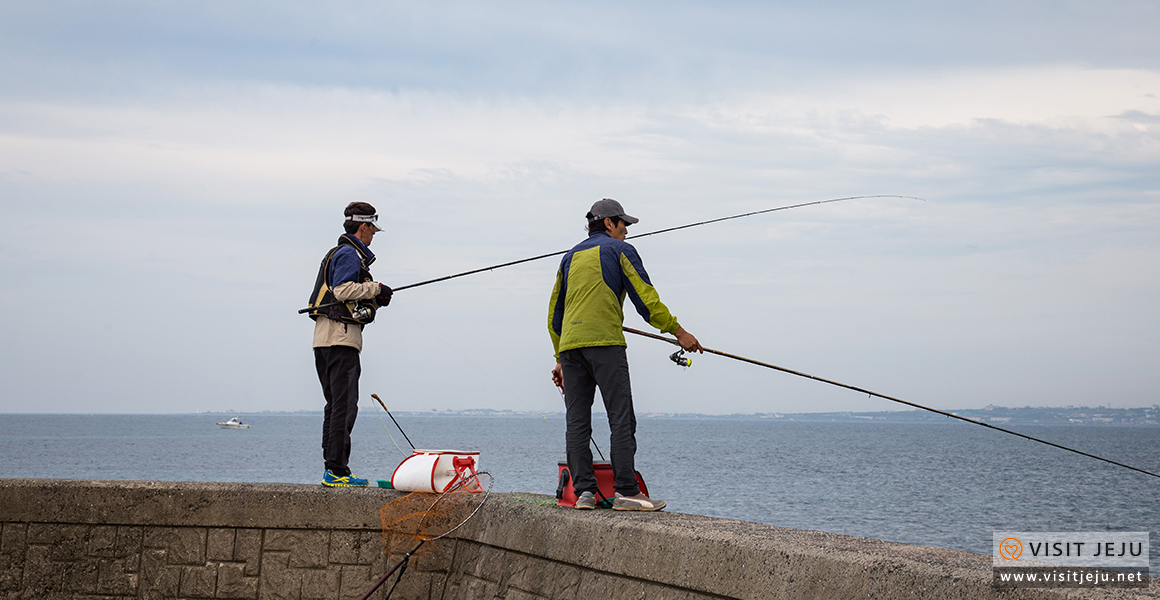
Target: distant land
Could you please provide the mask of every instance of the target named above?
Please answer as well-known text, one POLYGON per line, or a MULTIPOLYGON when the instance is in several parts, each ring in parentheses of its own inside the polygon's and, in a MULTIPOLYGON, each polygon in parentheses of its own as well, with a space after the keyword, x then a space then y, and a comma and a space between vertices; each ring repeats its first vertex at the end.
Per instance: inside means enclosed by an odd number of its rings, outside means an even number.
MULTIPOLYGON (((1156 426, 1160 423, 1160 405, 1141 408, 1075 407, 1029 407, 1018 408, 989 405, 979 409, 961 409, 944 411, 971 420, 991 424, 1053 424, 1098 425, 1121 424, 1156 426)), ((922 410, 900 411, 803 413, 739 413, 724 415, 712 415, 693 413, 638 413, 639 418, 738 419, 757 419, 811 422, 927 422, 946 421, 949 417, 922 410)), ((564 412, 520 411, 488 409, 481 409, 414 411, 391 411, 396 416, 435 418, 449 416, 550 418, 563 418, 564 412)), ((322 411, 299 411, 293 412, 265 411, 256 413, 241 411, 201 413, 206 414, 290 414, 321 415, 322 411)), ((370 405, 362 405, 359 410, 368 412, 374 410, 370 405)))

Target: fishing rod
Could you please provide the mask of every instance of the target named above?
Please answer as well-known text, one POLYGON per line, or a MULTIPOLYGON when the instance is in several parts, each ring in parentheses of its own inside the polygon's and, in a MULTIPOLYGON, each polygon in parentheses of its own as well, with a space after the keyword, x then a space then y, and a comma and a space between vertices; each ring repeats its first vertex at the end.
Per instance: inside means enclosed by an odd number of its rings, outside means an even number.
MULTIPOLYGON (((755 211, 672 227, 636 235, 627 236, 626 240, 635 239, 718 222, 803 207, 860 199, 890 198, 924 200, 918 197, 899 195, 862 195, 799 203, 755 211)), ((507 262, 406 285, 392 288, 393 292, 422 286, 461 277, 565 254, 569 250, 562 250, 554 252, 507 262)), ((345 303, 338 301, 298 310, 299 314, 332 306, 336 306, 345 303)))
MULTIPOLYGON (((602 461, 606 460, 602 452, 599 447, 596 443, 593 436, 590 433, 590 440, 591 444, 596 450, 600 457, 602 461)), ((558 389, 561 395, 562 399, 564 399, 566 404, 566 398, 565 393, 563 387, 558 385, 558 389)))
MULTIPOLYGON (((982 422, 878 393, 868 390, 771 364, 740 356, 708 348, 702 347, 702 351, 805 378, 840 387, 938 414, 1020 437, 1128 469, 1159 478, 1160 474, 1155 473, 1044 440, 982 422)), ((621 327, 626 332, 670 343, 680 347, 680 343, 675 339, 642 331, 627 327, 621 327)), ((679 363, 683 349, 670 356, 671 360, 679 363)))
POLYGON ((417 450, 415 446, 409 439, 401 427, 394 418, 381 399, 375 394, 371 394, 372 398, 374 398, 383 408, 399 430, 403 434, 405 438, 411 446, 413 450, 417 450))

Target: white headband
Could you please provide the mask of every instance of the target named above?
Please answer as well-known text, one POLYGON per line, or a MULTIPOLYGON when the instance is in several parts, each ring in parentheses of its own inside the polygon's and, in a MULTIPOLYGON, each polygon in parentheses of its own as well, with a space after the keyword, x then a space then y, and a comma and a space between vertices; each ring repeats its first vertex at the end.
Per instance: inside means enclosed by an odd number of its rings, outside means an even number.
POLYGON ((352 215, 347 217, 346 220, 350 221, 372 223, 376 223, 378 218, 377 214, 373 215, 352 215))

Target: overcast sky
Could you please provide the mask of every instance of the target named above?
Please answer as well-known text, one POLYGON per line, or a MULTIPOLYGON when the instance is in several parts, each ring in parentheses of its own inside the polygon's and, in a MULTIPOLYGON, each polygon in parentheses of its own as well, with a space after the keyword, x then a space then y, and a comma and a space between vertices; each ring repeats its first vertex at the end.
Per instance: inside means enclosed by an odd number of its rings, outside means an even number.
MULTIPOLYGON (((387 230, 373 240, 375 278, 395 286, 569 247, 584 238, 583 213, 600 197, 616 198, 641 221, 630 234, 782 205, 855 195, 894 194, 926 198, 857 200, 785 211, 641 239, 635 243, 664 302, 704 345, 940 408, 1042 405, 1152 406, 1160 397, 1160 5, 1154 2, 633 3, 563 2, 360 3, 202 2, 4 2, 0 12, 0 412, 164 413, 206 411, 321 410, 323 403, 310 349, 313 322, 301 315, 321 258, 341 233, 342 210, 351 200, 374 203, 387 230)), ((498 409, 563 410, 548 374, 554 363, 545 316, 557 258, 400 292, 364 334, 362 396, 378 392, 393 410, 498 409)), ((723 413, 893 410, 899 405, 713 356, 698 357, 687 371, 668 362, 669 345, 635 337, 629 347, 637 411, 723 413)), ((626 325, 648 328, 629 306, 626 325)))

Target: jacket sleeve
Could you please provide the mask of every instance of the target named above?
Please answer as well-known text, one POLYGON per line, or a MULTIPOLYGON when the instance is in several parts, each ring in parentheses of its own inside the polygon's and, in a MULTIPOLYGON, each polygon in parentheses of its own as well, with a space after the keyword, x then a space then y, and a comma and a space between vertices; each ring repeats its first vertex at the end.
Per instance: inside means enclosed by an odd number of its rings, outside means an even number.
POLYGON ((551 295, 548 310, 548 328, 551 339, 556 360, 559 361, 559 346, 563 320, 565 287, 563 268, 559 268, 551 295))
POLYGON ((355 300, 363 300, 373 298, 379 294, 380 284, 376 282, 357 283, 352 281, 348 281, 339 285, 332 290, 336 299, 343 302, 355 300))
POLYGON ((638 313, 652 326, 664 333, 672 333, 678 330, 680 326, 677 319, 661 301, 646 272, 639 256, 631 245, 626 245, 619 258, 624 280, 624 289, 636 308, 638 313))

